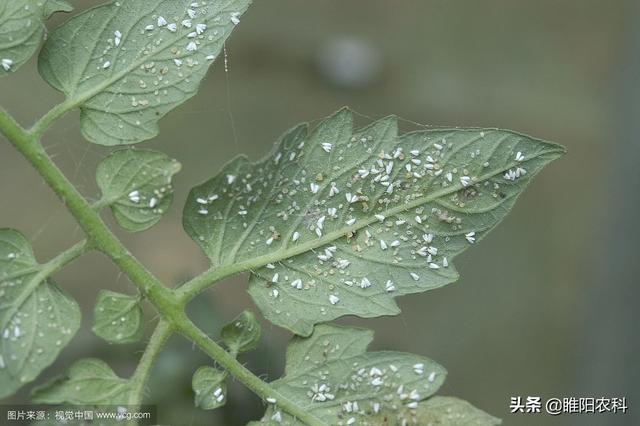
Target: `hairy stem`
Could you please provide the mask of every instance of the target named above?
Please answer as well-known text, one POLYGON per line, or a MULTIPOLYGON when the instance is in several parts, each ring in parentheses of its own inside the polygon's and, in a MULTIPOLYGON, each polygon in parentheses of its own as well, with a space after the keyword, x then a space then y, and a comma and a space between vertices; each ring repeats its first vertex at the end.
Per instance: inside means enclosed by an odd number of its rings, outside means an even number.
POLYGON ((131 411, 137 411, 143 400, 144 396, 145 387, 150 375, 154 363, 157 357, 174 330, 170 323, 164 320, 160 320, 153 333, 147 345, 136 369, 130 380, 132 388, 132 393, 128 404, 133 406, 131 411))
POLYGON ((46 263, 42 265, 41 272, 46 273, 48 276, 58 271, 71 262, 92 249, 92 246, 89 241, 85 240, 77 243, 68 249, 64 251, 46 263))
POLYGON ((91 244, 110 258, 147 297, 162 317, 169 325, 192 341, 256 394, 263 398, 276 398, 279 406, 288 413, 311 426, 323 426, 323 422, 282 396, 268 384, 252 373, 190 321, 184 311, 185 300, 173 291, 167 288, 134 257, 110 230, 94 209, 53 162, 40 143, 39 136, 54 120, 64 113, 64 109, 60 107, 59 113, 49 113, 39 121, 31 132, 25 130, 0 107, 0 131, 11 143, 32 165, 61 200, 87 235, 91 244))

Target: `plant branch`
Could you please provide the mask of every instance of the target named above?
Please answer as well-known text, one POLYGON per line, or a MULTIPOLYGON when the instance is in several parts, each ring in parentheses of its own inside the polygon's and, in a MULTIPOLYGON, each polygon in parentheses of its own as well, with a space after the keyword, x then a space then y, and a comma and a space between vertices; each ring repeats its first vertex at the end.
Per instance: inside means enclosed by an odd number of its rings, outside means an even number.
POLYGON ((155 329, 147 345, 136 369, 130 380, 132 387, 132 392, 129 400, 129 404, 135 406, 131 411, 137 411, 139 407, 143 402, 145 387, 150 375, 154 363, 165 344, 168 339, 174 331, 170 323, 164 320, 160 320, 155 329))
POLYGON ((50 110, 41 118, 33 125, 29 132, 35 138, 39 139, 42 135, 51 125, 55 121, 62 116, 75 107, 75 105, 71 104, 67 101, 65 101, 55 106, 50 110))
POLYGON ((42 267, 40 271, 47 274, 48 276, 58 271, 71 262, 89 251, 93 248, 90 242, 86 240, 77 243, 44 264, 41 265, 42 267))
POLYGON ((136 259, 110 230, 99 215, 53 162, 40 144, 38 135, 52 122, 65 112, 61 107, 58 113, 50 113, 38 122, 30 133, 25 130, 0 107, 0 131, 21 154, 27 159, 66 206, 87 235, 91 244, 110 258, 147 297, 167 323, 195 343, 206 353, 255 393, 264 398, 275 398, 278 402, 278 406, 290 414, 311 426, 325 426, 323 422, 281 395, 267 383, 263 381, 246 368, 189 320, 184 311, 184 301, 173 291, 167 288, 136 259))

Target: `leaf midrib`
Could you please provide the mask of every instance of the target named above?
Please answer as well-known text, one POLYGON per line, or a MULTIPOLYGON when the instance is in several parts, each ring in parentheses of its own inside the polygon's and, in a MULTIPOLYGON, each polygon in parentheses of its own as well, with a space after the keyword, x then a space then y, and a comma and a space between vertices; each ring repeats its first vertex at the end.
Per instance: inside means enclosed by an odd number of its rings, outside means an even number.
MULTIPOLYGON (((365 159, 361 161, 357 161, 353 166, 348 168, 331 179, 327 179, 320 187, 317 194, 313 196, 308 200, 307 205, 310 205, 319 198, 321 193, 325 190, 331 181, 338 179, 350 170, 356 169, 365 162, 366 162, 369 157, 365 157, 365 159)), ((291 226, 285 235, 285 237, 280 250, 287 250, 291 240, 288 238, 291 234, 301 223, 301 219, 299 219, 291 226)), ((469 146, 481 138, 481 136, 477 136, 456 147, 453 151, 449 153, 450 157, 465 148, 469 146)), ((229 257, 233 261, 234 261, 240 246, 246 238, 248 231, 245 231, 242 238, 239 241, 229 257)), ((498 140, 492 151, 495 151, 508 136, 507 134, 498 140)), ((386 137, 381 137, 375 147, 377 150, 384 142, 386 137)), ((256 217, 259 218, 263 211, 268 207, 269 203, 265 203, 260 212, 256 217)), ((397 168, 394 172, 395 177, 402 172, 401 168, 397 168)), ((397 137, 401 140, 408 137, 410 133, 397 137)), ((361 229, 376 221, 372 221, 356 229, 361 229)), ((361 134, 367 129, 362 129, 356 133, 351 134, 353 135, 361 134)), ((344 220, 346 209, 341 215, 341 220, 344 220)), ((445 138, 450 136, 453 132, 450 132, 443 136, 445 138)), ((250 228, 253 229, 257 223, 255 220, 250 228)), ((388 125, 385 134, 393 127, 388 125)), ((508 169, 504 169, 494 174, 496 175, 508 169)), ((384 192, 376 196, 377 200, 384 192)), ((281 168, 279 168, 278 174, 280 174, 281 168)), ((226 213, 224 217, 228 217, 226 213)), ((348 233, 348 230, 343 231, 348 233)), ((220 259, 220 254, 217 258, 220 259)), ((461 188, 455 190, 455 192, 461 188)))
POLYGON ((8 322, 18 310, 33 293, 39 285, 46 284, 46 281, 50 274, 56 269, 56 265, 50 264, 39 265, 37 264, 33 266, 42 268, 23 286, 23 290, 19 292, 19 295, 10 306, 1 319, 0 329, 4 329, 4 328, 8 322))
MULTIPOLYGON (((379 220, 373 216, 357 221, 354 225, 344 227, 326 234, 320 238, 303 243, 289 249, 279 250, 269 254, 234 263, 226 263, 217 268, 217 273, 213 279, 218 280, 236 273, 258 268, 273 262, 278 262, 304 253, 323 246, 351 232, 357 231, 379 220)), ((395 215, 454 193, 465 187, 458 183, 451 186, 431 193, 431 194, 419 197, 412 201, 379 213, 386 217, 391 217, 395 215)), ((478 177, 471 183, 475 185, 490 179, 522 163, 514 160, 502 167, 478 177)), ((539 152, 524 163, 541 156, 551 154, 561 154, 561 148, 550 148, 539 152)))

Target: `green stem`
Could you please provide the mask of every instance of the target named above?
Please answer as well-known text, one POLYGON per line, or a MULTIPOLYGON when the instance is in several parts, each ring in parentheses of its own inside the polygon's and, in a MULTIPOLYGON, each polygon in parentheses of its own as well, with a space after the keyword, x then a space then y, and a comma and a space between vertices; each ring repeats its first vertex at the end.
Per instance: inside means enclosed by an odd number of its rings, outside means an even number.
POLYGON ((131 396, 128 403, 133 406, 131 411, 138 411, 139 407, 143 402, 145 387, 150 375, 154 362, 168 339, 174 331, 170 323, 164 320, 160 320, 153 333, 149 341, 130 381, 132 388, 131 396))
POLYGON ((85 253, 92 249, 90 242, 83 240, 61 253, 57 256, 46 263, 41 265, 39 271, 32 280, 36 280, 39 282, 58 271, 71 262, 85 253))
POLYGON ((109 200, 105 198, 101 198, 101 199, 97 201, 92 204, 92 208, 96 211, 99 211, 109 206, 109 205, 113 203, 109 200))
POLYGON ((46 271, 47 275, 50 275, 57 272, 64 267, 93 248, 92 247, 88 240, 82 240, 58 255, 43 265, 41 271, 46 271))
POLYGON ((66 101, 57 105, 50 110, 39 120, 32 127, 29 132, 35 138, 39 139, 52 123, 65 114, 74 106, 66 101))
POLYGON ((99 215, 53 162, 44 150, 39 141, 39 136, 48 126, 52 122, 66 111, 67 107, 57 107, 59 111, 49 113, 35 125, 30 133, 25 130, 0 107, 0 131, 23 156, 30 162, 65 205, 87 235, 91 244, 110 258, 147 297, 167 323, 195 343, 241 382, 262 398, 272 397, 278 400, 278 405, 291 415, 312 426, 324 426, 323 422, 281 395, 267 383, 252 373, 190 321, 184 312, 185 301, 173 291, 167 288, 134 257, 108 228, 99 215))

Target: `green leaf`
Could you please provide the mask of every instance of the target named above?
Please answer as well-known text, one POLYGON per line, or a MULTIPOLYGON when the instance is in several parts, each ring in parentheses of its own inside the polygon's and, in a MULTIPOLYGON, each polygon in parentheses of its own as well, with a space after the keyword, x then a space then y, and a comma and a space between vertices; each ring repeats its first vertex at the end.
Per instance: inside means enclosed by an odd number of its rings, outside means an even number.
MULTIPOLYGON (((332 425, 378 425, 385 418, 392 424, 402 424, 402 419, 410 419, 416 412, 420 402, 429 397, 443 384, 446 374, 444 368, 431 360, 417 355, 395 352, 366 352, 366 345, 371 339, 371 331, 328 325, 317 325, 310 338, 294 337, 287 352, 286 376, 271 383, 276 390, 307 412, 332 425), (348 343, 357 342, 352 346, 348 343)), ((268 401, 270 406, 260 424, 301 425, 279 408, 277 401, 268 401)))
POLYGON ((105 290, 101 290, 94 311, 94 324, 92 330, 96 335, 111 343, 129 343, 138 341, 141 337, 143 332, 143 323, 142 325, 143 314, 142 309, 139 303, 139 298, 128 295, 105 290))
POLYGON ((108 405, 127 404, 132 390, 128 380, 118 377, 104 361, 92 358, 79 360, 71 366, 65 377, 60 377, 34 389, 33 394, 33 402, 47 404, 58 404, 67 403, 81 405, 108 405))
POLYGON ((211 410, 223 406, 226 402, 226 385, 224 382, 227 374, 215 368, 207 366, 201 366, 194 374, 192 382, 192 387, 194 391, 194 402, 197 407, 206 410, 211 410))
POLYGON ((75 301, 48 278, 50 273, 45 265, 38 264, 27 240, 19 232, 9 229, 0 229, 0 399, 10 395, 25 384, 32 381, 47 367, 54 362, 60 352, 69 342, 79 328, 81 315, 79 307, 75 301))
POLYGON ((452 263, 455 256, 476 243, 504 218, 528 183, 544 166, 564 152, 562 147, 511 131, 492 129, 429 129, 398 135, 396 117, 385 118, 354 132, 351 111, 343 109, 320 123, 310 133, 304 124, 285 133, 269 157, 254 164, 242 156, 227 164, 219 175, 192 190, 185 206, 183 220, 186 231, 200 245, 215 267, 252 271, 249 293, 269 320, 298 334, 309 335, 316 323, 328 321, 344 315, 371 317, 400 313, 393 297, 433 289, 455 281, 459 277, 452 263))
POLYGON ((233 0, 196 5, 192 0, 128 0, 110 2, 87 11, 71 19, 52 33, 44 46, 39 59, 39 72, 48 83, 65 94, 67 107, 81 107, 81 131, 90 142, 104 145, 117 145, 137 143, 152 138, 158 134, 158 120, 175 107, 194 96, 213 59, 219 55, 225 41, 249 5, 251 0, 233 0))
POLYGON ((118 224, 128 231, 135 232, 145 230, 157 223, 168 210, 171 204, 173 196, 172 178, 181 168, 180 163, 159 152, 147 150, 123 149, 112 153, 102 161, 97 170, 97 183, 103 194, 102 203, 109 205, 118 224))
POLYGON ((16 71, 21 66, 36 52, 45 35, 45 27, 42 21, 47 19, 54 13, 59 11, 68 12, 73 9, 67 2, 58 0, 11 0, 0 2, 0 77, 16 71))
POLYGON ((435 396, 421 403, 416 411, 413 424, 425 425, 454 426, 495 426, 501 424, 501 420, 494 417, 475 407, 466 401, 453 397, 435 396))
POLYGON ((318 325, 310 336, 306 338, 294 337, 289 344, 287 349, 285 371, 286 375, 294 374, 314 368, 328 361, 344 359, 364 353, 373 339, 373 331, 366 329, 351 328, 347 329, 335 326, 318 325))
POLYGON ((221 331, 221 337, 227 347, 236 353, 246 352, 255 349, 259 343, 261 335, 261 328, 253 313, 249 311, 244 311, 230 323, 224 326, 221 331))

